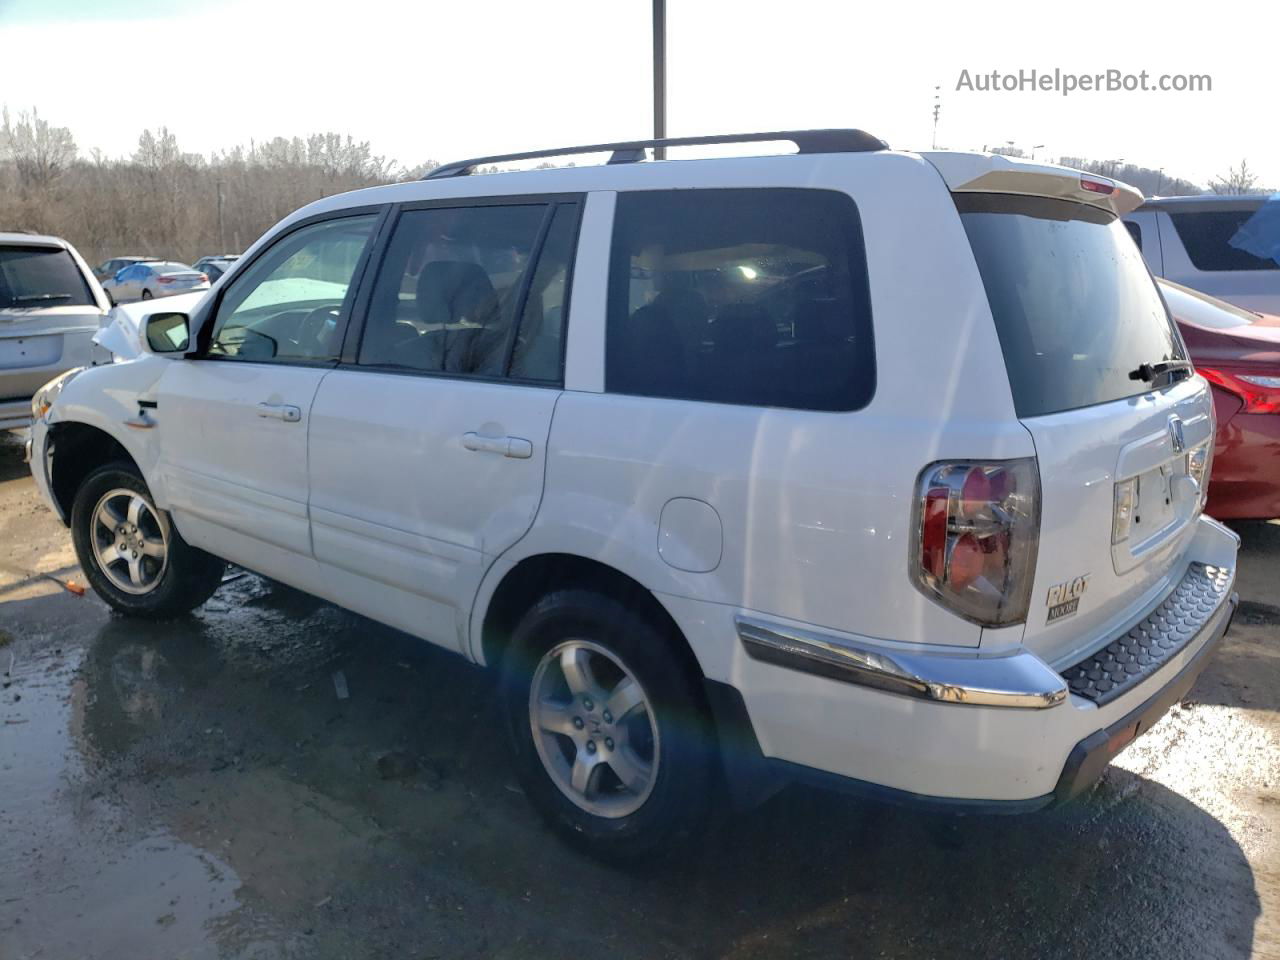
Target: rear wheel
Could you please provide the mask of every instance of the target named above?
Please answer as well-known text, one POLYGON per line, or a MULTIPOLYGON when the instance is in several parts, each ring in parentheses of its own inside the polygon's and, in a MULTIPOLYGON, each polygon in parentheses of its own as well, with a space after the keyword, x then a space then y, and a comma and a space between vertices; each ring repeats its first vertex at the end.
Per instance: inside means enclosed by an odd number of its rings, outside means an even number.
POLYGON ((594 855, 613 860, 635 860, 672 849, 677 839, 695 832, 703 823, 710 804, 711 737, 697 676, 685 663, 671 638, 613 598, 585 590, 567 590, 546 596, 527 613, 517 628, 502 665, 505 709, 520 778, 527 795, 546 820, 568 841, 594 855))
POLYGON ((121 462, 102 466, 88 476, 77 491, 71 511, 72 536, 80 566, 98 595, 119 612, 134 616, 160 618, 181 615, 202 604, 219 586, 226 563, 186 543, 169 521, 167 514, 157 508, 145 483, 132 464, 121 462))
POLYGON ((148 300, 154 298, 150 290, 144 289, 141 294, 141 300, 148 300))

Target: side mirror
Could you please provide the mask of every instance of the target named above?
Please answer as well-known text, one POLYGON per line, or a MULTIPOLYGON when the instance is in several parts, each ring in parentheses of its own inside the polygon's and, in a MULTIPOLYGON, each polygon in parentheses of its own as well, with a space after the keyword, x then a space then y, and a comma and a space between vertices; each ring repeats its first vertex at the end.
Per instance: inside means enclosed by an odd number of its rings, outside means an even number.
POLYGON ((189 319, 187 314, 178 312, 161 312, 149 315, 145 321, 145 335, 149 349, 155 354, 183 353, 188 350, 190 341, 189 319))

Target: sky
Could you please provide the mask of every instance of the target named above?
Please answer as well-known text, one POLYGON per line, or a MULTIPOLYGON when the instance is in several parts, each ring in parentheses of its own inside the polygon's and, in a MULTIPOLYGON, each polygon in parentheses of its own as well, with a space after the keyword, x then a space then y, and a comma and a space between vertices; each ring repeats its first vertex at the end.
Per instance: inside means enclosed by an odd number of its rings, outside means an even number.
MULTIPOLYGON (((206 153, 241 143, 332 130, 371 142, 374 151, 411 167, 422 162, 652 135, 651 0, 352 0, 0 0, 0 102, 14 112, 35 107, 49 122, 70 128, 83 154, 96 147, 111 157, 131 154, 142 129, 167 125, 184 151, 206 153)), ((823 127, 860 127, 903 149, 928 149, 934 139, 933 106, 939 96, 938 146, 961 150, 1012 143, 1043 158, 1065 155, 1136 163, 1203 184, 1245 159, 1268 187, 1280 188, 1280 130, 1273 40, 1280 32, 1280 4, 1217 0, 1206 28, 1204 3, 977 3, 966 0, 866 3, 813 0, 668 0, 668 133, 672 136, 823 127), (1128 74, 1208 74, 1213 86, 1208 92, 1012 92, 957 88, 965 77, 1033 70, 1086 75, 1112 70, 1128 74)))

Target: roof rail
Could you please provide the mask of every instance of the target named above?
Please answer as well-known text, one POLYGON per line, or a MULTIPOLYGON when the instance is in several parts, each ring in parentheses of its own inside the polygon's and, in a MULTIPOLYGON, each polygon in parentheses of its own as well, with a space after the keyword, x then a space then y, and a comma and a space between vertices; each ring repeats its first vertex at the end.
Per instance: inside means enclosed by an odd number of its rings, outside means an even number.
POLYGON ((867 152, 889 149, 884 141, 858 129, 819 129, 803 131, 784 131, 643 140, 578 146, 474 158, 440 166, 425 175, 423 179, 441 179, 471 174, 476 166, 523 160, 591 153, 611 152, 610 164, 639 162, 645 159, 645 150, 651 148, 756 142, 789 141, 795 144, 799 154, 867 152))

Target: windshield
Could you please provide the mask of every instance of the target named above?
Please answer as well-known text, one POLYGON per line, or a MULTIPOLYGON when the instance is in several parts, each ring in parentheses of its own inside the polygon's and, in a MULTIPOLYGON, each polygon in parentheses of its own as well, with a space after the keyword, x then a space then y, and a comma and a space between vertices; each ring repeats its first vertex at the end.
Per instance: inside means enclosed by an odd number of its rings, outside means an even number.
POLYGON ((1081 203, 1045 198, 987 194, 956 194, 956 202, 981 273, 1002 348, 1018 417, 1031 417, 1113 401, 1150 391, 1152 384, 1129 376, 1142 365, 1186 359, 1185 351, 1141 255, 1124 227, 1112 214, 1081 203))
POLYGON ((0 309, 34 307, 57 305, 96 305, 85 279, 71 255, 64 249, 52 247, 0 247, 0 309))

